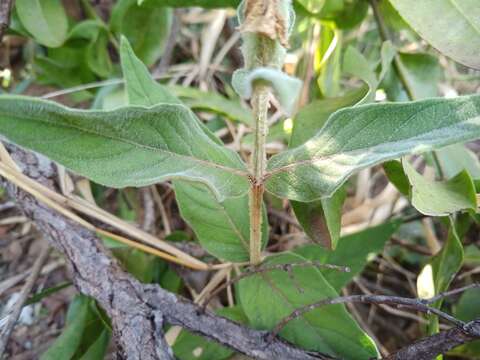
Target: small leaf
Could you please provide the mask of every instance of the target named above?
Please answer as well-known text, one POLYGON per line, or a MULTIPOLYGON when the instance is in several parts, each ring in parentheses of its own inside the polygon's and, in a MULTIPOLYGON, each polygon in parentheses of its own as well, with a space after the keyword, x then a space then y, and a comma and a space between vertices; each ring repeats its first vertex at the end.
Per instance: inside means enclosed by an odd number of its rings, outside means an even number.
POLYGON ((140 7, 135 0, 119 0, 113 8, 110 22, 110 26, 113 32, 118 34, 122 34, 127 37, 134 47, 135 52, 148 66, 152 65, 160 58, 164 51, 171 28, 172 18, 172 11, 159 1, 144 1, 140 7))
POLYGON ((415 0, 390 0, 391 3, 405 20, 418 34, 441 52, 455 60, 465 65, 475 68, 480 69, 480 59, 478 55, 478 50, 480 47, 480 8, 476 0, 456 1, 458 0, 424 0, 420 2, 415 0))
POLYGON ((253 84, 258 81, 263 81, 270 84, 273 88, 277 98, 287 114, 290 115, 294 112, 300 93, 302 82, 298 79, 290 76, 274 68, 256 68, 252 70, 236 70, 233 76, 232 84, 236 92, 244 99, 250 99, 253 93, 253 84))
POLYGON ((307 245, 295 250, 295 252, 309 260, 316 261, 326 264, 330 264, 349 267, 351 272, 341 272, 331 269, 327 269, 319 268, 325 279, 338 292, 345 286, 356 276, 360 273, 372 258, 383 250, 385 244, 397 230, 401 223, 397 221, 393 221, 381 225, 369 228, 360 232, 342 237, 339 241, 336 249, 332 251, 316 245, 307 245))
POLYGON ((466 170, 474 180, 480 179, 480 161, 476 155, 462 144, 456 144, 438 150, 436 151, 439 162, 444 175, 448 178, 453 177, 461 171, 466 170))
POLYGON ((269 160, 267 168, 267 190, 277 196, 307 202, 330 196, 337 189, 354 173, 364 168, 409 154, 417 154, 456 143, 468 141, 480 137, 480 96, 473 95, 449 99, 433 99, 407 103, 372 104, 343 109, 333 114, 322 129, 312 138, 303 145, 274 156, 269 160))
POLYGON ((23 25, 38 42, 49 47, 58 47, 62 45, 67 38, 68 25, 66 13, 60 0, 17 0, 15 3, 17 13, 23 25))
POLYGON ((412 204, 418 211, 426 215, 435 216, 445 216, 463 210, 476 210, 476 195, 474 183, 468 173, 464 170, 448 181, 440 182, 429 181, 421 175, 405 160, 403 163, 404 170, 412 187, 410 191, 412 204))
POLYGON ((220 200, 230 196, 240 196, 248 191, 247 169, 237 154, 215 143, 203 132, 194 115, 189 109, 181 105, 171 104, 163 104, 150 108, 128 107, 110 111, 89 111, 70 109, 51 102, 20 96, 0 96, 0 132, 11 141, 41 153, 60 163, 68 168, 101 184, 112 187, 144 186, 175 178, 205 183, 220 200))
MULTIPOLYGON (((239 282, 239 293, 241 305, 251 324, 255 329, 270 330, 281 320, 289 315, 297 308, 317 302, 323 299, 338 296, 336 292, 315 267, 293 267, 290 274, 282 270, 276 270, 245 278, 239 282)), ((322 352, 345 359, 357 360, 375 358, 378 354, 373 342, 359 327, 348 313, 343 305, 332 305, 314 310, 288 323, 280 334, 289 341, 303 348, 322 352)), ((264 263, 265 265, 296 263, 306 262, 305 258, 292 253, 284 253, 268 258, 264 263)))
POLYGON ((403 166, 401 162, 396 160, 392 160, 385 163, 383 165, 384 170, 387 176, 389 181, 394 185, 401 194, 408 196, 410 191, 410 182, 404 171, 403 166))

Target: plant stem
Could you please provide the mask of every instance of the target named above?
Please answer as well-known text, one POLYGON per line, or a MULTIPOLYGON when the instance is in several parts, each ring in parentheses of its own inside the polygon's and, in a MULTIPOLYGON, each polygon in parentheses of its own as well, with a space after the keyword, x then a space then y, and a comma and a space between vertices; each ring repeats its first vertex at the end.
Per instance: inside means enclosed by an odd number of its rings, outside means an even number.
POLYGON ((252 265, 257 265, 261 263, 262 235, 262 210, 264 187, 264 177, 266 169, 266 139, 268 132, 268 126, 267 122, 269 103, 269 97, 270 91, 268 86, 264 84, 255 84, 252 100, 253 113, 255 121, 254 130, 254 144, 252 158, 252 169, 253 177, 251 184, 249 196, 250 218, 250 261, 252 265))

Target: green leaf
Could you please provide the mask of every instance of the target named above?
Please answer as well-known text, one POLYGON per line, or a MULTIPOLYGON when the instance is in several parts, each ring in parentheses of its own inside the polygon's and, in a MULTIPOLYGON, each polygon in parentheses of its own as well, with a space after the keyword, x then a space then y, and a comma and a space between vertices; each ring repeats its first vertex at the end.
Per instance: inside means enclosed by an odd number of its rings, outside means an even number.
POLYGON ((466 247, 465 248, 465 263, 470 266, 479 266, 480 264, 480 248, 473 244, 466 247))
POLYGON ((426 215, 435 216, 445 216, 463 210, 476 210, 476 195, 474 183, 467 171, 464 170, 450 180, 441 182, 430 181, 426 179, 420 174, 406 161, 403 162, 404 171, 408 178, 411 185, 410 194, 412 205, 420 212, 426 215))
POLYGON ((425 0, 420 2, 413 0, 390 0, 391 3, 405 20, 418 34, 441 52, 455 60, 465 65, 475 68, 480 69, 480 59, 478 55, 478 50, 480 47, 480 8, 476 0, 465 0, 461 1, 453 0, 425 0))
MULTIPOLYGON (((203 186, 178 181, 174 181, 174 187, 177 201, 182 216, 193 229, 200 242, 205 249, 218 258, 230 261, 246 261, 249 256, 249 233, 250 229, 248 211, 248 195, 236 198, 227 199, 222 202, 217 201, 213 195, 203 186)), ((169 93, 167 89, 153 80, 150 76, 146 68, 135 55, 126 39, 122 39, 121 48, 122 65, 126 82, 126 87, 129 100, 133 104, 152 105, 161 102, 176 103, 180 102, 175 96, 169 93)), ((268 238, 268 223, 265 210, 262 233, 264 244, 268 238)), ((220 140, 215 137, 204 125, 202 130, 215 142, 221 144, 220 140)), ((196 118, 198 124, 203 124, 196 118)))
POLYGON ((62 333, 49 348, 46 352, 41 355, 40 360, 46 360, 71 359, 76 352, 81 343, 82 339, 81 335, 85 329, 90 310, 89 299, 85 297, 77 297, 70 306, 69 311, 69 315, 66 326, 62 333))
POLYGON ((111 60, 109 54, 107 46, 109 41, 108 37, 108 33, 104 30, 98 32, 97 36, 92 40, 86 50, 86 56, 87 62, 90 68, 93 72, 101 77, 108 77, 111 73, 113 68, 111 60))
POLYGON ((410 184, 409 180, 404 171, 403 166, 401 162, 396 160, 392 160, 387 162, 383 164, 383 167, 388 179, 397 189, 402 195, 408 196, 410 191, 410 184))
POLYGON ((50 47, 58 47, 63 44, 67 36, 68 26, 66 13, 60 0, 16 0, 15 4, 18 16, 23 25, 34 38, 41 44, 50 47))
POLYGON ((161 85, 152 79, 148 70, 141 60, 137 58, 133 49, 126 38, 122 36, 120 48, 122 70, 125 78, 128 102, 131 105, 153 106, 160 103, 181 104, 181 102, 177 97, 170 93, 167 88, 161 85))
MULTIPOLYGON (((191 333, 183 329, 173 347, 174 355, 180 360, 222 360, 229 359, 235 352, 214 342, 205 340, 205 338, 191 333)), ((240 307, 233 307, 229 308, 222 308, 216 312, 219 315, 239 323, 246 323, 247 320, 240 307)))
POLYGON ((245 177, 247 169, 237 154, 215 143, 203 132, 194 115, 189 109, 181 105, 171 104, 163 104, 150 108, 128 107, 110 111, 87 111, 70 109, 55 103, 21 96, 0 96, 0 132, 13 142, 43 154, 58 162, 77 173, 104 185, 112 187, 144 186, 171 179, 181 179, 204 183, 209 186, 217 198, 222 199, 226 197, 244 195, 248 190, 248 181, 245 177))
POLYGON ((325 4, 326 0, 297 0, 298 3, 304 7, 307 11, 311 13, 318 14, 322 9, 325 4))
POLYGON ((400 222, 396 221, 369 228, 360 232, 342 237, 339 241, 336 249, 332 251, 316 245, 307 245, 295 250, 296 253, 309 260, 316 261, 326 264, 330 264, 349 267, 351 272, 341 272, 330 269, 319 269, 330 285, 337 291, 339 291, 361 272, 368 263, 376 255, 382 251, 386 243, 400 226, 400 222))
POLYGON ((244 69, 238 70, 233 74, 232 85, 237 93, 244 99, 250 99, 253 93, 253 85, 255 82, 262 81, 269 83, 273 87, 275 95, 287 114, 289 115, 293 114, 299 98, 302 82, 298 79, 290 76, 274 68, 268 68, 256 68, 252 70, 246 70, 244 69))
POLYGON ((126 36, 133 45, 135 52, 141 60, 149 66, 154 64, 160 58, 164 51, 170 31, 172 22, 172 11, 159 1, 147 0, 140 6, 136 3, 136 0, 120 0, 116 4, 112 11, 110 22, 110 27, 114 33, 126 36))
MULTIPOLYGON (((336 292, 315 267, 293 267, 292 276, 282 270, 276 270, 245 278, 239 282, 239 294, 242 307, 252 326, 258 329, 270 330, 281 320, 300 307, 320 301, 321 299, 339 296, 336 292)), ((335 305, 316 309, 303 315, 287 324, 280 334, 289 341, 303 348, 318 351, 346 359, 353 359, 357 360, 375 358, 378 354, 374 343, 359 327, 348 313, 343 305, 335 305)), ((264 265, 283 264, 305 262, 305 258, 292 253, 284 253, 269 258, 265 261, 264 265)))
MULTIPOLYGON (((329 248, 335 248, 340 236, 341 220, 341 212, 346 193, 341 188, 331 197, 308 203, 304 203, 295 201, 290 201, 296 216, 306 233, 314 242, 322 244, 329 248)), ((359 101, 364 97, 366 90, 363 88, 352 92, 340 98, 334 98, 319 100, 313 102, 300 110, 295 120, 289 147, 293 148, 302 144, 308 140, 312 133, 316 133, 320 129, 331 114, 337 110, 347 106, 353 105, 359 101)))
MULTIPOLYGON (((414 99, 419 100, 438 96, 438 83, 443 79, 443 72, 437 57, 429 54, 421 53, 412 54, 408 53, 399 53, 397 58, 405 76, 404 80, 406 81, 414 99)), ((383 84, 389 99, 393 101, 405 101, 409 100, 409 96, 393 68, 387 75, 383 84)))
POLYGON ((436 153, 443 173, 448 179, 459 173, 461 171, 466 169, 473 179, 480 179, 480 162, 476 155, 462 144, 456 144, 437 150, 436 153))
POLYGON ((410 154, 418 154, 455 143, 468 141, 480 137, 480 96, 474 95, 451 99, 433 99, 407 103, 372 104, 343 109, 333 114, 322 129, 312 138, 303 145, 274 156, 268 161, 266 189, 277 196, 307 202, 330 196, 353 174, 361 169, 410 154))
MULTIPOLYGON (((177 7, 195 7, 208 8, 231 7, 237 7, 241 0, 154 0, 156 1, 164 6, 177 7)), ((145 2, 146 0, 142 1, 145 2)))
MULTIPOLYGON (((378 85, 389 67, 395 53, 394 49, 389 42, 385 42, 382 47, 381 64, 381 74, 377 76, 364 56, 353 47, 348 48, 345 55, 344 70, 357 76, 368 84, 368 92, 363 88, 353 91, 343 97, 319 100, 303 108, 296 117, 289 147, 293 148, 301 145, 307 141, 311 135, 318 132, 332 113, 344 107, 373 100, 378 85)), ((346 195, 345 191, 340 188, 331 196, 314 202, 304 203, 292 201, 292 206, 299 222, 307 234, 314 242, 322 244, 328 248, 335 249, 337 243, 340 236, 342 206, 346 195)))
MULTIPOLYGON (((477 288, 468 290, 462 294, 458 303, 454 309, 454 316, 459 319, 466 322, 474 320, 480 318, 480 289, 477 288)), ((480 357, 480 341, 478 340, 458 347, 451 351, 452 355, 466 356, 475 359, 480 357)))
POLYGON ((91 346, 88 349, 80 358, 80 360, 101 360, 105 358, 105 357, 110 340, 110 332, 105 329, 101 333, 91 346))
POLYGON ((239 99, 229 99, 215 92, 205 92, 192 87, 176 86, 171 85, 167 87, 187 105, 192 109, 212 112, 226 117, 231 120, 241 122, 250 126, 253 124, 253 117, 251 111, 240 103, 239 99))
POLYGON ((390 67, 390 65, 394 58, 396 51, 391 42, 387 41, 382 44, 381 53, 381 61, 380 59, 381 68, 380 73, 377 77, 377 75, 369 62, 357 49, 351 46, 347 48, 345 55, 343 67, 344 67, 344 71, 358 77, 368 85, 369 90, 363 99, 358 102, 362 104, 373 101, 375 98, 375 93, 381 81, 382 81, 390 67))
MULTIPOLYGON (((200 185, 197 186, 185 183, 175 182, 175 189, 176 197, 182 217, 187 221, 194 230, 202 246, 210 253, 218 258, 235 262, 239 262, 248 261, 249 257, 250 219, 249 218, 248 196, 227 199, 222 202, 217 202, 210 192, 206 191, 205 187, 200 185)), ((268 239, 268 221, 265 207, 263 212, 262 233, 262 241, 265 246, 268 239)))

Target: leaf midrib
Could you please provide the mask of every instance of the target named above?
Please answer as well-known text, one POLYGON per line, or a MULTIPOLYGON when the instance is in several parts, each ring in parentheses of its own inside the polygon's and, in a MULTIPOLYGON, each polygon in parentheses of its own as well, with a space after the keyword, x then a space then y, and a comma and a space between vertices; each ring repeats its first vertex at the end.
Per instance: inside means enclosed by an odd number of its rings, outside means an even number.
MULTIPOLYGON (((364 147, 346 151, 340 151, 333 154, 320 156, 314 156, 311 158, 299 161, 296 161, 292 163, 278 167, 266 172, 265 179, 267 179, 276 174, 284 172, 289 172, 294 170, 298 166, 315 164, 316 162, 329 160, 339 156, 346 155, 350 156, 365 152, 366 149, 371 150, 376 148, 380 146, 385 146, 390 144, 394 144, 405 141, 413 141, 416 137, 424 136, 429 133, 434 131, 441 130, 445 130, 449 128, 454 127, 466 121, 467 119, 462 121, 454 123, 448 126, 441 127, 417 134, 415 136, 377 144, 370 147, 364 147)), ((456 140, 451 140, 450 144, 451 143, 459 142, 456 140)), ((448 146, 448 144, 443 146, 448 146)))
MULTIPOLYGON (((39 119, 22 115, 16 117, 27 121, 42 122, 51 126, 56 126, 76 130, 102 138, 102 137, 113 141, 120 142, 154 152, 162 152, 167 154, 170 156, 183 158, 206 165, 206 166, 215 168, 244 177, 248 177, 248 172, 226 166, 191 156, 180 154, 156 147, 150 146, 122 138, 118 138, 104 134, 99 133, 92 130, 68 124, 57 123, 44 119, 39 119)), ((0 111, 0 116, 7 116, 10 114, 0 111)))

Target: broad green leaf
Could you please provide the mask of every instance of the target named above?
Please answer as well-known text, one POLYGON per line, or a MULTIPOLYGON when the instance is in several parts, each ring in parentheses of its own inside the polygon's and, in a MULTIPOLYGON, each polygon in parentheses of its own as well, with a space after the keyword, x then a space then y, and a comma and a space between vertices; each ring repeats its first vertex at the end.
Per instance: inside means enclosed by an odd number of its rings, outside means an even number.
MULTIPOLYGON (((438 87, 438 83, 442 80, 443 72, 438 60, 435 56, 424 53, 399 53, 397 58, 405 76, 405 80, 415 100, 419 100, 439 96, 438 87)), ((409 96, 406 92, 404 87, 393 68, 392 68, 387 75, 383 84, 389 99, 393 101, 405 101, 409 100, 409 96)))
POLYGON ((149 66, 154 64, 162 55, 170 32, 172 20, 172 11, 159 1, 151 0, 146 0, 140 7, 135 0, 119 0, 113 8, 110 22, 110 26, 113 32, 119 34, 126 36, 133 45, 135 52, 141 60, 149 66))
POLYGON ((462 144, 456 144, 438 150, 436 151, 439 162, 444 175, 448 178, 450 178, 456 175, 463 170, 467 170, 473 179, 480 179, 480 162, 476 155, 462 144))
MULTIPOLYGON (((322 244, 329 248, 335 248, 340 236, 341 220, 341 212, 345 195, 345 191, 340 189, 331 197, 308 203, 304 203, 295 201, 291 201, 296 217, 306 233, 314 242, 322 244)), ((318 132, 330 115, 337 110, 344 107, 353 105, 359 101, 365 95, 366 91, 362 88, 348 94, 343 97, 319 100, 313 102, 300 110, 295 120, 289 147, 293 148, 302 144, 307 141, 312 134, 318 132)))
MULTIPOLYGON (((239 286, 240 303, 252 326, 257 329, 270 330, 274 328, 277 323, 296 309, 309 304, 315 303, 325 298, 338 297, 337 293, 325 279, 319 270, 313 267, 294 267, 290 274, 282 270, 275 270, 248 277, 240 281, 239 286)), ((303 348, 322 352, 345 359, 359 360, 372 358, 377 356, 377 351, 373 342, 359 327, 348 313, 343 305, 334 305, 313 310, 288 323, 280 334, 289 341, 303 348)), ((300 263, 308 260, 290 252, 268 258, 264 263, 266 266, 276 264, 300 263)))
MULTIPOLYGON (((226 199, 222 202, 217 202, 214 197, 204 186, 179 183, 175 181, 175 189, 176 197, 182 217, 190 224, 203 247, 211 254, 221 259, 236 262, 248 261, 249 257, 249 252, 250 224, 249 215, 248 196, 226 199)), ((268 237, 268 221, 265 208, 263 214, 262 231, 263 243, 266 244, 268 237)))
POLYGON ((90 309, 89 299, 85 297, 77 297, 70 306, 66 326, 62 333, 49 348, 46 352, 41 355, 40 360, 46 360, 71 359, 76 352, 82 341, 82 334, 86 327, 90 309))
POLYGON ((247 169, 237 154, 213 142, 203 131, 193 113, 185 106, 174 104, 161 104, 151 108, 135 107, 127 107, 111 111, 89 111, 70 109, 52 102, 19 96, 0 96, 0 133, 13 142, 43 154, 81 175, 85 176, 101 184, 112 187, 144 186, 171 179, 181 179, 203 183, 209 186, 217 198, 222 199, 226 197, 244 195, 248 189, 248 181, 245 177, 247 169))
POLYGON ((339 241, 336 249, 332 251, 316 245, 307 245, 295 250, 296 253, 309 260, 316 261, 326 264, 330 264, 349 267, 351 272, 340 272, 335 270, 319 268, 325 279, 338 292, 345 286, 356 276, 361 272, 364 268, 376 255, 382 251, 386 243, 400 226, 400 222, 393 221, 388 223, 373 227, 360 232, 342 237, 339 241))
MULTIPOLYGON (((454 316, 459 319, 466 322, 474 320, 480 318, 480 289, 476 288, 465 291, 462 295, 458 303, 454 308, 454 316)), ((466 356, 470 358, 475 359, 480 357, 480 341, 478 340, 458 347, 451 351, 452 355, 466 356)))
MULTIPOLYGON (((230 349, 226 348, 216 343, 206 340, 202 337, 191 333, 183 329, 173 347, 174 355, 180 360, 223 360, 228 359, 235 353, 230 349)), ((239 323, 246 323, 247 320, 240 307, 234 307, 230 308, 222 308, 216 312, 219 315, 239 323)))
MULTIPOLYGON (((193 229, 203 247, 216 257, 230 261, 246 261, 249 256, 249 233, 250 229, 248 211, 248 195, 236 198, 226 199, 222 202, 217 201, 213 195, 203 186, 174 180, 174 186, 176 197, 182 216, 193 229)), ((168 89, 154 81, 150 76, 146 68, 135 55, 125 38, 121 46, 122 63, 129 101, 134 104, 153 105, 159 102, 179 103, 178 98, 168 92, 168 89)), ((268 238, 268 222, 266 218, 266 212, 264 209, 264 218, 262 232, 264 244, 268 238)), ((215 137, 207 128, 203 126, 203 131, 215 142, 221 144, 220 140, 215 137)), ((198 125, 202 123, 197 119, 198 125)))
POLYGON ((411 186, 410 193, 412 204, 418 211, 426 215, 435 216, 445 216, 463 210, 476 210, 476 196, 475 187, 473 182, 467 171, 464 170, 449 180, 441 182, 430 181, 426 179, 420 174, 405 160, 403 163, 404 170, 409 180, 411 186))
POLYGON ((393 103, 364 105, 340 110, 333 114, 322 129, 312 138, 303 145, 274 156, 268 161, 266 189, 277 196, 307 202, 330 196, 353 174, 361 169, 410 154, 417 154, 456 143, 468 141, 480 137, 480 96, 473 95, 449 99, 433 99, 407 103, 393 103))
POLYGON ((478 55, 478 50, 480 47, 480 7, 477 0, 425 0, 421 1, 411 0, 390 0, 391 3, 405 20, 418 34, 441 52, 455 60, 465 65, 475 68, 480 69, 480 59, 478 55))
POLYGON ((23 25, 34 38, 41 44, 50 47, 58 47, 63 44, 67 36, 68 26, 66 13, 60 0, 17 0, 15 3, 17 13, 23 25))

